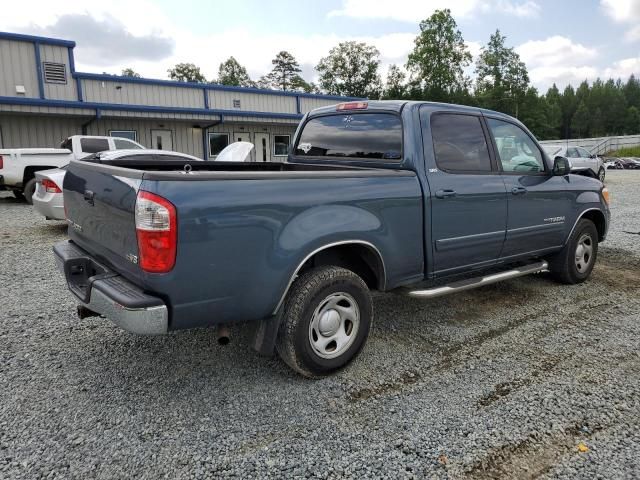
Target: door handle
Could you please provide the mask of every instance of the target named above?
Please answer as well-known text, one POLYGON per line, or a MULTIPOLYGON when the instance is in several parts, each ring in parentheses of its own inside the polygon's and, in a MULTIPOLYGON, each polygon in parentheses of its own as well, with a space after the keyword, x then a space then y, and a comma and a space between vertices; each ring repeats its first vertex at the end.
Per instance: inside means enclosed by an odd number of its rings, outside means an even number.
POLYGON ((91 205, 94 205, 94 199, 95 193, 89 190, 85 190, 84 195, 84 200, 91 205))
POLYGON ((519 195, 527 193, 527 189, 524 187, 514 187, 511 189, 511 193, 514 195, 519 195))
POLYGON ((436 198, 444 199, 445 198, 451 197, 455 197, 457 194, 455 190, 446 189, 444 190, 437 190, 435 194, 436 198))

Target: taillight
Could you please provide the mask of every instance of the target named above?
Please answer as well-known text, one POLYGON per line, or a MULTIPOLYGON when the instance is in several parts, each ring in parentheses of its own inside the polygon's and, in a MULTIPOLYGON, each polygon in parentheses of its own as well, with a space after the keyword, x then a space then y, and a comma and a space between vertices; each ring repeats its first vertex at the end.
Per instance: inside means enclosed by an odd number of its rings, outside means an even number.
POLYGON ((3 166, 3 160, 4 162, 3 156, 0 155, 0 169, 1 169, 5 168, 3 166))
POLYGON ((345 103, 342 103, 337 105, 336 110, 338 111, 349 110, 358 110, 367 109, 368 107, 368 102, 349 102, 345 103))
POLYGON ((175 264, 177 245, 177 218, 175 206, 167 200, 155 194, 142 190, 138 192, 135 209, 135 221, 139 253, 138 263, 144 271, 155 273, 165 273, 170 271, 175 264))
POLYGON ((47 179, 43 179, 41 182, 42 187, 44 188, 47 193, 62 193, 61 189, 58 187, 56 183, 51 180, 47 179))

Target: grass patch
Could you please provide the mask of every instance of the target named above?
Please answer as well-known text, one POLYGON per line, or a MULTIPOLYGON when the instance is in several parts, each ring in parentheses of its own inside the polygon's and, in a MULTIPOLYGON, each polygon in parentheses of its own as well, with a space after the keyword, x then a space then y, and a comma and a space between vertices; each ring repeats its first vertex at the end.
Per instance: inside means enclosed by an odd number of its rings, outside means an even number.
POLYGON ((640 146, 632 147, 624 148, 614 151, 608 153, 604 156, 617 157, 640 157, 640 146))

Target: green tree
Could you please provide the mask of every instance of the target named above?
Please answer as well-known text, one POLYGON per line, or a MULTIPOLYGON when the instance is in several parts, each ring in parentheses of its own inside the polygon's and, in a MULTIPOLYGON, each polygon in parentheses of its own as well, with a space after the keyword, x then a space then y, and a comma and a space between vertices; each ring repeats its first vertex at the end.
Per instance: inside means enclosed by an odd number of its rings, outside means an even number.
POLYGON ((623 91, 627 105, 637 107, 635 108, 640 109, 640 81, 632 74, 624 86, 623 91))
POLYGON ((500 34, 499 29, 491 36, 487 45, 483 47, 476 64, 476 94, 481 105, 496 110, 518 117, 520 104, 529 84, 528 72, 524 63, 513 49, 505 46, 506 37, 500 34))
POLYGON ((217 83, 224 85, 248 87, 255 86, 255 83, 250 78, 245 67, 240 64, 232 55, 226 61, 222 62, 219 66, 217 83))
POLYGON ((422 98, 437 101, 451 101, 453 93, 468 90, 471 80, 465 75, 464 70, 471 62, 472 57, 465 44, 461 33, 458 29, 449 9, 435 11, 428 19, 421 21, 420 26, 420 32, 414 41, 414 50, 409 54, 406 68, 411 73, 414 93, 422 90, 422 98))
POLYGON ((126 68, 121 71, 121 76, 131 77, 136 78, 140 78, 141 76, 140 74, 136 72, 131 68, 126 68))
POLYGON ((567 85, 564 90, 560 98, 560 103, 562 118, 562 138, 573 138, 571 127, 571 123, 577 107, 577 102, 574 88, 570 85, 567 85))
POLYGON ((260 79, 259 84, 264 88, 271 88, 285 91, 290 90, 304 90, 308 84, 298 75, 301 71, 300 65, 293 55, 285 51, 280 51, 272 61, 273 69, 268 75, 264 76, 260 79))
POLYGON ((407 86, 405 81, 406 77, 405 73, 396 65, 392 64, 389 68, 385 85, 382 97, 384 99, 403 99, 407 94, 407 86))
POLYGON ((520 119, 531 131, 538 138, 546 138, 548 126, 547 105, 544 97, 539 96, 538 91, 533 87, 529 87, 522 98, 522 103, 520 107, 520 119))
POLYGON ((546 127, 541 138, 548 139, 556 139, 563 138, 562 129, 562 113, 560 104, 561 100, 561 95, 555 83, 548 90, 544 98, 544 104, 546 116, 546 127))
POLYGON ((374 98, 379 98, 382 90, 382 83, 378 70, 380 62, 379 57, 380 53, 375 47, 362 42, 346 41, 331 49, 328 56, 321 59, 316 68, 319 74, 319 83, 322 89, 330 94, 374 98))
POLYGON ((183 82, 206 83, 207 81, 205 77, 201 72, 199 67, 198 67, 192 63, 179 63, 174 66, 174 68, 168 70, 168 74, 170 79, 183 82))
POLYGON ((640 134, 640 110, 635 106, 631 106, 627 108, 625 116, 625 134, 640 134))
POLYGON ((575 133, 577 138, 584 138, 589 136, 590 118, 590 113, 587 107, 584 99, 580 100, 573 118, 572 124, 572 128, 575 133))

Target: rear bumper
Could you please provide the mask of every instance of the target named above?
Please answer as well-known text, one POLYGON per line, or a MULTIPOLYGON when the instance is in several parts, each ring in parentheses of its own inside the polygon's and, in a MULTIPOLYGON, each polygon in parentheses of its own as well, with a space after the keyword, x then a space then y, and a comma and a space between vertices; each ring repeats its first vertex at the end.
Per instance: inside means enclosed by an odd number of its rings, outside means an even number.
POLYGON ((160 298, 144 293, 141 289, 113 271, 98 262, 88 253, 69 240, 55 244, 53 249, 58 268, 65 276, 69 289, 79 301, 81 305, 92 311, 104 316, 123 329, 133 333, 148 335, 165 334, 168 330, 168 308, 160 298))
POLYGON ((52 193, 40 192, 41 188, 38 187, 35 194, 32 196, 33 208, 48 219, 65 220, 64 207, 63 193, 52 193))

